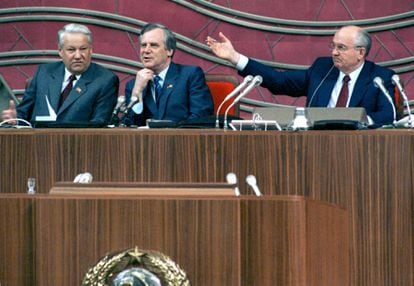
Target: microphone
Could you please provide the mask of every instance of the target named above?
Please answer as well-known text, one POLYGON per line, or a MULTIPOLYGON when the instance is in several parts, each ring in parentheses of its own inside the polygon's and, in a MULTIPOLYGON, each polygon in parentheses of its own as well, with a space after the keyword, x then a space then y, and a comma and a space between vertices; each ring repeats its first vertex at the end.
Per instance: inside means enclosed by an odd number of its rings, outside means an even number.
POLYGON ((393 111, 394 123, 393 121, 394 125, 396 121, 396 110, 394 105, 393 100, 387 89, 385 87, 383 83, 383 81, 381 77, 375 77, 373 80, 374 86, 380 89, 382 92, 386 97, 392 107, 393 111))
POLYGON ((223 128, 226 129, 228 128, 227 123, 227 115, 230 109, 243 97, 249 93, 252 89, 261 84, 263 80, 262 76, 258 75, 256 75, 246 88, 240 93, 228 107, 225 112, 224 117, 224 124, 223 128))
POLYGON ((119 119, 118 114, 120 112, 121 108, 123 105, 125 101, 125 96, 118 96, 116 105, 113 111, 112 116, 110 121, 112 124, 116 124, 119 123, 119 119))
POLYGON ((309 107, 311 107, 312 102, 314 98, 314 97, 319 89, 331 72, 335 66, 333 64, 331 67, 324 77, 318 85, 314 91, 311 97, 310 98, 309 103, 306 105, 309 107))
POLYGON ((113 114, 114 115, 116 115, 120 110, 125 101, 125 96, 118 96, 117 103, 114 109, 113 114))
POLYGON ((219 106, 216 113, 216 119, 215 128, 219 128, 219 113, 224 103, 233 97, 238 93, 248 84, 253 80, 253 76, 251 75, 249 75, 245 77, 242 83, 238 85, 235 89, 226 96, 219 106))
POLYGON ((240 192, 238 186, 236 184, 237 184, 237 177, 234 172, 233 174, 232 171, 230 174, 229 172, 226 176, 227 183, 232 185, 236 185, 235 187, 234 190, 236 196, 240 196, 240 192))
POLYGON ((397 87, 399 91, 402 96, 408 112, 408 126, 412 128, 413 127, 412 123, 412 116, 410 107, 408 102, 408 98, 404 88, 401 83, 400 78, 397 74, 394 74, 391 79, 394 85, 397 86, 397 87))
POLYGON ((133 107, 138 100, 138 97, 136 96, 132 96, 130 102, 126 108, 125 109, 123 113, 124 113, 124 116, 126 116, 131 108, 133 107))
POLYGON ((257 181, 255 176, 253 175, 248 175, 246 178, 246 182, 252 189, 256 196, 262 196, 262 194, 259 189, 257 185, 257 181))
POLYGON ((84 184, 92 183, 93 179, 93 178, 92 174, 88 172, 83 172, 85 173, 81 173, 76 176, 73 182, 75 183, 79 183, 84 184))

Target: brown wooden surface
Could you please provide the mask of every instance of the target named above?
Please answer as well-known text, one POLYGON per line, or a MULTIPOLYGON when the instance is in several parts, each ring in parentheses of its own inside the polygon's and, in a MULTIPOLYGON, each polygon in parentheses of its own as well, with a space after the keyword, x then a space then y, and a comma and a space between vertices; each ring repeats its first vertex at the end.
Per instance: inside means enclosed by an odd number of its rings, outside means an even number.
POLYGON ((14 229, 11 237, 4 233, 0 233, 0 241, 9 248, 1 248, 0 269, 6 269, 0 273, 1 285, 57 285, 66 286, 79 285, 86 271, 106 253, 138 246, 143 249, 160 251, 168 255, 186 271, 193 285, 272 285, 312 286, 349 285, 349 262, 348 217, 346 210, 331 204, 309 200, 299 197, 278 196, 230 198, 171 198, 167 199, 141 196, 82 196, 3 194, 0 198, 0 203, 4 212, 13 213, 13 221, 2 216, 0 223, 6 229, 11 229, 17 220, 25 222, 22 226, 14 229), (34 251, 21 251, 14 253, 11 249, 30 249, 32 245, 34 251))
POLYGON ((234 189, 236 185, 224 183, 180 183, 176 182, 170 183, 141 183, 119 182, 98 182, 84 183, 62 182, 57 182, 51 189, 49 193, 56 195, 84 195, 91 196, 89 195, 106 196, 113 195, 117 196, 122 195, 157 196, 167 197, 170 196, 174 197, 178 196, 191 197, 197 197, 204 196, 209 197, 213 196, 217 197, 222 196, 224 197, 235 196, 235 191, 234 189))
POLYGON ((414 285, 413 228, 413 198, 414 132, 409 130, 325 131, 297 132, 228 132, 212 130, 133 130, 129 129, 83 130, 0 130, 0 160, 2 164, 0 175, 1 192, 25 192, 27 176, 37 177, 38 191, 45 193, 58 181, 71 181, 79 173, 88 171, 93 174, 95 180, 110 182, 224 182, 227 172, 237 173, 242 193, 252 192, 244 185, 244 178, 249 174, 255 174, 263 194, 302 195, 318 200, 340 204, 349 210, 351 229, 349 240, 351 244, 351 285, 405 285, 410 286, 414 285))
POLYGON ((30 195, 12 194, 4 198, 1 194, 0 205, 0 285, 32 285, 35 278, 36 266, 34 256, 35 252, 34 243, 34 236, 33 227, 34 223, 33 216, 33 199, 30 195))

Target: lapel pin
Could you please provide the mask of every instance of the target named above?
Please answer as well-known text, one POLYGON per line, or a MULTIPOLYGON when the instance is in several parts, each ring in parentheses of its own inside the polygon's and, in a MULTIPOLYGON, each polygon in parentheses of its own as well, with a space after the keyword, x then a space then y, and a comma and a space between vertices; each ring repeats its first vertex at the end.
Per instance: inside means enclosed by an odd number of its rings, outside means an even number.
POLYGON ((167 87, 167 89, 172 88, 173 88, 173 84, 169 84, 167 87))
POLYGON ((78 93, 82 93, 80 92, 82 91, 80 87, 77 87, 76 90, 78 93))

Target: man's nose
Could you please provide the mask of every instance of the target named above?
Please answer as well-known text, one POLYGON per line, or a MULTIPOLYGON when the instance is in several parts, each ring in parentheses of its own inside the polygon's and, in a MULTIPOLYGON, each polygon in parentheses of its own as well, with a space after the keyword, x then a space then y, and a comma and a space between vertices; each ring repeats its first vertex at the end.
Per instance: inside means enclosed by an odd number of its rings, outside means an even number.
POLYGON ((77 58, 81 57, 81 50, 80 49, 76 49, 74 55, 75 58, 77 58))

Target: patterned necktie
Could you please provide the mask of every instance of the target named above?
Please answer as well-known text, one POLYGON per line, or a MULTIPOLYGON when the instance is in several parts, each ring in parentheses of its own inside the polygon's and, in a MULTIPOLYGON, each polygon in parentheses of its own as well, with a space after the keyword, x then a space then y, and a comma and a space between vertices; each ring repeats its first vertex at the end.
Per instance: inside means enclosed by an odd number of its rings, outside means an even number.
POLYGON ((346 107, 348 99, 348 83, 350 80, 350 79, 349 75, 346 75, 343 79, 342 87, 336 104, 336 107, 346 107))
POLYGON ((161 77, 157 75, 157 76, 154 77, 154 83, 155 93, 155 97, 157 105, 158 107, 159 103, 159 98, 161 94, 162 88, 160 84, 161 77))
POLYGON ((73 81, 76 80, 76 76, 72 74, 69 78, 69 82, 64 89, 61 94, 60 101, 60 105, 58 106, 61 106, 68 96, 73 86, 73 81))

